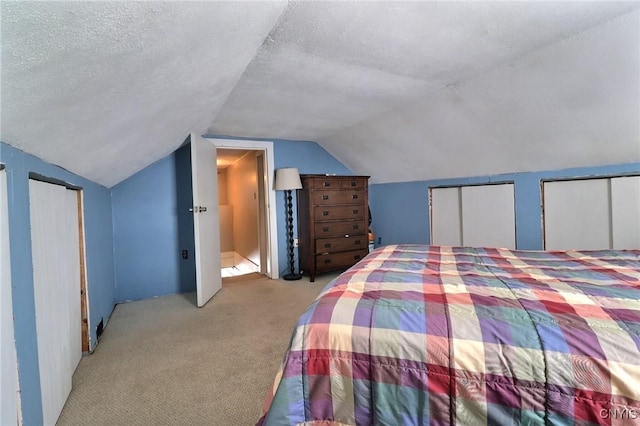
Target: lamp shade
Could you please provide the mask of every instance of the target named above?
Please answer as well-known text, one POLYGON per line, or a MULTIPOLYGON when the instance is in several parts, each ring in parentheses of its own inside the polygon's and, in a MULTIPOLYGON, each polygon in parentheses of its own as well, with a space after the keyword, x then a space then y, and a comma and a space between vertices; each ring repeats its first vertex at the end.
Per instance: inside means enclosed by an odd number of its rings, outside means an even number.
POLYGON ((299 174, 297 168, 282 168, 276 170, 275 190, 286 190, 301 189, 302 186, 299 174))

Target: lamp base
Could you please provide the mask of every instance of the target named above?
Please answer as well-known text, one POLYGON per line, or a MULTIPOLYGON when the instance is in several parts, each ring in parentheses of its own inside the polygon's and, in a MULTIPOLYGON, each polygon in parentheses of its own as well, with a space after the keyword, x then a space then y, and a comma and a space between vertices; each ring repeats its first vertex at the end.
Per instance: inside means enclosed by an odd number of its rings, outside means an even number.
POLYGON ((282 276, 283 279, 289 281, 298 280, 302 278, 302 276, 301 274, 289 273, 291 274, 286 274, 282 276))

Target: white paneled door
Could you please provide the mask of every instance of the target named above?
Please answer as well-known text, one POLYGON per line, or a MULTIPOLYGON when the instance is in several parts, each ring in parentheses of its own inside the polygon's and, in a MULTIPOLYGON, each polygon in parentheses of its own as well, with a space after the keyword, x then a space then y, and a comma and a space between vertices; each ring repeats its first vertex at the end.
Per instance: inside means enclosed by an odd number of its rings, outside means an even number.
POLYGON ((544 182, 544 206, 545 248, 550 250, 555 249, 623 249, 640 248, 640 176, 627 176, 625 177, 578 179, 574 180, 544 182))
POLYGON ((452 187, 448 188, 431 188, 431 244, 438 245, 461 246, 462 242, 461 214, 460 205, 460 187, 452 187))
POLYGON ((0 425, 18 425, 19 409, 18 384, 16 352, 14 334, 10 257, 9 253, 10 247, 9 242, 8 211, 6 185, 6 170, 0 170, 0 292, 0 319, 1 323, 0 338, 0 425))
POLYGON ((212 143, 193 133, 190 135, 191 147, 192 178, 193 196, 193 204, 195 247, 196 280, 197 302, 198 308, 203 306, 222 288, 219 226, 218 189, 216 155, 216 146, 212 143))
POLYGON ((627 177, 611 178, 611 200, 612 222, 612 236, 613 248, 618 249, 636 249, 640 248, 640 176, 631 176, 627 177))
POLYGON ((509 183, 439 188, 431 188, 431 244, 442 245, 488 247, 496 247, 514 249, 516 245, 515 230, 515 210, 514 185, 509 183))
POLYGON ((463 241, 464 246, 485 246, 515 249, 516 245, 515 230, 515 215, 514 184, 496 184, 492 185, 462 186, 461 194, 463 241))
POLYGON ((81 300, 80 241, 77 192, 63 186, 30 179, 29 187, 32 253, 38 356, 44 425, 52 425, 56 423, 72 387, 72 376, 82 356, 81 329, 81 300))
POLYGON ((544 182, 544 224, 545 246, 546 250, 593 249, 607 249, 611 247, 609 193, 609 179, 589 179, 583 180, 544 182))

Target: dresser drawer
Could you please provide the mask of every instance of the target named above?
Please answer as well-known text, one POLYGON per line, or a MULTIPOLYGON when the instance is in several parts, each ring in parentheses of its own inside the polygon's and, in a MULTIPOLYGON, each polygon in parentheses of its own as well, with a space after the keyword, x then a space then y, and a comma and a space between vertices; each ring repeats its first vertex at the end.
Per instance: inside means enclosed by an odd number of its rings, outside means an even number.
POLYGON ((367 180, 362 178, 355 177, 351 179, 343 179, 341 182, 341 187, 344 189, 364 189, 366 184, 367 180))
POLYGON ((332 206, 314 206, 314 220, 317 221, 351 219, 360 219, 365 217, 365 212, 366 206, 358 205, 336 205, 332 206))
POLYGON ((310 180, 312 189, 362 189, 366 188, 367 178, 359 177, 356 176, 352 177, 338 177, 329 176, 325 177, 310 180))
POLYGON ((318 254, 339 252, 367 248, 368 240, 366 235, 355 235, 357 236, 327 238, 317 239, 315 243, 316 249, 316 253, 318 254))
POLYGON ((342 189, 342 184, 341 179, 332 178, 332 177, 314 179, 310 180, 312 189, 342 189))
POLYGON ((343 236, 364 235, 366 232, 365 222, 361 220, 355 220, 357 221, 339 222, 316 222, 314 225, 314 233, 316 237, 323 238, 333 236, 343 236))
POLYGON ((352 266, 367 254, 367 250, 356 250, 345 252, 332 254, 320 255, 316 256, 316 271, 321 272, 339 269, 345 269, 352 266))
POLYGON ((312 191, 312 201, 314 205, 348 204, 360 204, 365 198, 365 190, 328 190, 324 191, 312 191))

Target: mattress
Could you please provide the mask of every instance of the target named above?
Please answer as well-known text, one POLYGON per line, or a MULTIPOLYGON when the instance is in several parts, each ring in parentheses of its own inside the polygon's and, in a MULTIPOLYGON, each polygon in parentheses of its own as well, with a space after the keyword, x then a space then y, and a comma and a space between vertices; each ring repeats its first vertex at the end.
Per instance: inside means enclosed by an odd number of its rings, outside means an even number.
POLYGON ((329 284, 298 320, 258 425, 489 425, 500 424, 617 425, 640 424, 640 251, 524 251, 500 249, 414 245, 391 245, 378 248, 329 284))

